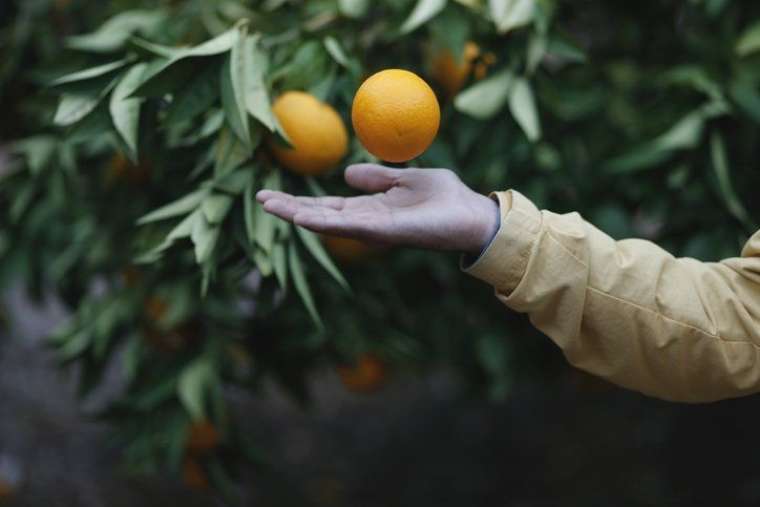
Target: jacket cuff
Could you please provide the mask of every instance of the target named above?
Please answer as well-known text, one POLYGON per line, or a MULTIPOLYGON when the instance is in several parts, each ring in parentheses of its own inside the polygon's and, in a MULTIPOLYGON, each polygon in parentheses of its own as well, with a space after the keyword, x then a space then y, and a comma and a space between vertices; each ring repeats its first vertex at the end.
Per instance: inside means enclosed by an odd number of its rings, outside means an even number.
POLYGON ((498 291, 508 295, 516 288, 526 271, 533 247, 538 237, 541 227, 542 215, 536 206, 526 197, 514 190, 503 192, 496 192, 490 195, 498 199, 500 206, 501 225, 490 244, 476 261, 469 266, 465 265, 464 258, 461 267, 463 271, 493 286, 498 291))

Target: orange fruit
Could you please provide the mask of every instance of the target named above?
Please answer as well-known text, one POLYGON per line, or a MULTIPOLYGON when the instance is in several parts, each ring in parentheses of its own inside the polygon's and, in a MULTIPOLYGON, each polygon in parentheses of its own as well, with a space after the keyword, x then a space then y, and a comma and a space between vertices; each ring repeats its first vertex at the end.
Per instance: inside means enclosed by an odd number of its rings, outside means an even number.
POLYGON ((205 471, 198 461, 191 458, 186 458, 183 463, 183 475, 182 473, 183 482, 189 489, 200 491, 209 489, 209 482, 205 471))
POLYGON ((116 153, 109 162, 108 170, 106 176, 106 183, 110 185, 118 181, 127 182, 133 184, 143 184, 149 181, 151 171, 150 164, 146 162, 141 163, 138 165, 133 164, 127 157, 120 153, 116 153))
POLYGON ((342 383, 349 391, 360 393, 370 393, 376 391, 384 385, 386 377, 386 364, 373 354, 361 354, 354 365, 339 366, 337 370, 342 383))
POLYGON ((372 253, 373 249, 366 243, 359 240, 352 239, 329 235, 324 235, 322 238, 324 244, 329 253, 336 259, 342 262, 353 262, 365 257, 372 253))
POLYGON ((306 175, 320 175, 332 169, 346 155, 348 148, 348 134, 343 120, 334 108, 305 92, 291 91, 283 94, 273 103, 273 112, 290 140, 292 147, 283 146, 274 141, 269 143, 275 157, 284 166, 297 174, 306 175))
POLYGON ((164 299, 158 296, 151 296, 144 302, 144 312, 148 320, 155 325, 159 324, 166 314, 169 308, 168 302, 164 299))
POLYGON ((6 500, 10 500, 14 495, 14 487, 10 484, 6 482, 2 479, 0 479, 0 503, 6 500))
POLYGON ((449 97, 456 95, 462 88, 469 78, 480 54, 480 49, 478 45, 471 41, 466 43, 463 52, 461 61, 457 61, 451 51, 447 49, 439 51, 433 58, 431 62, 431 75, 440 85, 449 97))
POLYGON ((497 57, 491 52, 483 53, 476 43, 469 41, 464 47, 461 61, 457 61, 452 53, 447 49, 437 52, 431 60, 430 71, 432 76, 441 86, 449 98, 455 96, 463 87, 471 76, 476 80, 480 80, 486 77, 489 67, 495 63, 497 57))
POLYGON ((352 114, 353 125, 359 139, 369 152, 387 162, 406 162, 422 154, 432 143, 438 131, 440 123, 440 108, 434 92, 425 81, 412 72, 398 69, 388 69, 377 73, 368 78, 359 88, 353 101, 352 114))
POLYGON ((143 277, 142 273, 137 267, 133 266, 127 266, 121 270, 121 276, 125 286, 128 288, 133 288, 139 285, 143 277))
POLYGON ((211 452, 218 446, 220 438, 217 430, 214 425, 206 421, 193 423, 190 427, 185 447, 188 452, 192 454, 203 454, 211 452))

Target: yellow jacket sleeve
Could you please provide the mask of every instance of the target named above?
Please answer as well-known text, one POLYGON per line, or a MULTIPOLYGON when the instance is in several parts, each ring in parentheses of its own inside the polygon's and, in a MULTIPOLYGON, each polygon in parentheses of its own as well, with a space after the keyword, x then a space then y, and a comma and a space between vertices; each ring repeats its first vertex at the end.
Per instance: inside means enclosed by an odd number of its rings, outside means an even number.
POLYGON ((538 210, 532 202, 516 191, 494 193, 501 207, 501 225, 490 245, 466 271, 494 286, 498 298, 511 309, 528 314, 532 323, 559 346, 571 364, 622 386, 664 399, 688 402, 704 402, 744 395, 760 391, 760 230, 751 238, 740 256, 717 263, 706 263, 687 258, 676 258, 651 242, 636 239, 615 241, 574 213, 563 215, 538 210))

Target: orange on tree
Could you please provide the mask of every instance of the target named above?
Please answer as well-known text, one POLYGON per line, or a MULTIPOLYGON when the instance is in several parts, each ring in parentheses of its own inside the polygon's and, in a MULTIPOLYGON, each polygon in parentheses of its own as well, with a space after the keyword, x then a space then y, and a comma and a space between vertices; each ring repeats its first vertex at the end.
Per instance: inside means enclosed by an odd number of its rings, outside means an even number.
POLYGON ((354 262, 371 254, 375 250, 363 241, 331 235, 323 235, 322 240, 327 250, 333 257, 342 262, 354 262))
POLYGON ((110 159, 106 176, 106 181, 109 185, 119 181, 125 181, 134 184, 145 184, 149 179, 151 170, 150 165, 146 162, 141 162, 138 166, 131 162, 124 154, 118 152, 110 159))
POLYGON ((468 41, 463 49, 461 60, 458 61, 450 50, 446 49, 438 51, 431 60, 430 69, 431 76, 443 89, 449 98, 457 94, 463 87, 471 76, 477 80, 483 79, 488 71, 488 67, 495 62, 495 54, 488 52, 484 54, 476 43, 468 41))
POLYGON ((191 454, 196 455, 206 454, 211 452, 216 449, 219 444, 220 438, 219 432, 213 424, 207 421, 202 421, 191 424, 190 426, 185 446, 186 451, 191 454))
POLYGON ((386 378, 386 367, 384 362, 376 356, 372 354, 367 353, 359 356, 353 365, 338 366, 337 371, 342 383, 348 390, 358 393, 370 393, 376 391, 384 385, 386 378))
POLYGON ((13 486, 5 481, 0 477, 0 504, 7 500, 9 500, 13 497, 15 490, 13 486))
POLYGON ((182 478, 184 485, 193 490, 200 491, 209 489, 209 481, 206 472, 198 461, 193 458, 186 458, 183 462, 182 478))
POLYGON ((399 69, 389 69, 378 72, 367 79, 359 88, 354 99, 352 109, 352 120, 357 136, 368 151, 382 160, 395 163, 408 161, 422 154, 434 140, 440 126, 440 108, 434 92, 426 82, 414 73, 399 69))
POLYGON ((297 91, 291 91, 285 93, 276 99, 272 110, 290 141, 291 147, 283 146, 273 140, 270 145, 275 158, 286 168, 298 174, 311 176, 324 174, 337 165, 346 154, 348 149, 348 132, 342 119, 335 109, 308 93, 297 91))

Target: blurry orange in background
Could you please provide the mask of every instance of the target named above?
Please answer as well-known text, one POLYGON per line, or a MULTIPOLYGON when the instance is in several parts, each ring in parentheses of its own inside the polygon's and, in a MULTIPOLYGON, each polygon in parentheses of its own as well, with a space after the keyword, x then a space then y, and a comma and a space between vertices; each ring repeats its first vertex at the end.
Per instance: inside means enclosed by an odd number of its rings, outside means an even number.
POLYGON ((367 353, 359 356, 353 365, 338 366, 337 371, 343 385, 350 391, 358 393, 370 393, 379 390, 385 383, 387 375, 385 363, 375 355, 367 353))
POLYGON ((356 262, 373 254, 377 250, 363 241, 330 235, 323 235, 322 240, 328 252, 336 259, 341 262, 346 263, 356 262))
POLYGON ((148 163, 141 163, 138 165, 133 164, 128 158, 121 153, 116 153, 112 158, 109 163, 106 175, 106 182, 109 186, 119 182, 125 182, 133 184, 142 184, 147 183, 150 177, 151 170, 148 163))
POLYGON ((197 460, 192 458, 186 458, 183 463, 182 477, 184 485, 193 490, 200 491, 209 489, 209 481, 206 472, 197 460))
POLYGON ((481 80, 487 75, 489 66, 493 65, 497 59, 492 52, 483 53, 476 43, 469 41, 464 47, 461 60, 457 60, 451 51, 447 49, 439 50, 433 57, 430 64, 430 72, 433 79, 437 82, 450 99, 458 93, 472 76, 474 80, 481 80))
POLYGON ((207 421, 202 421, 191 424, 185 447, 188 453, 195 455, 207 454, 216 449, 219 444, 220 438, 219 433, 214 425, 207 421))
POLYGON ((12 498, 14 493, 14 488, 10 484, 5 482, 4 480, 0 478, 0 505, 4 504, 4 503, 12 498))

